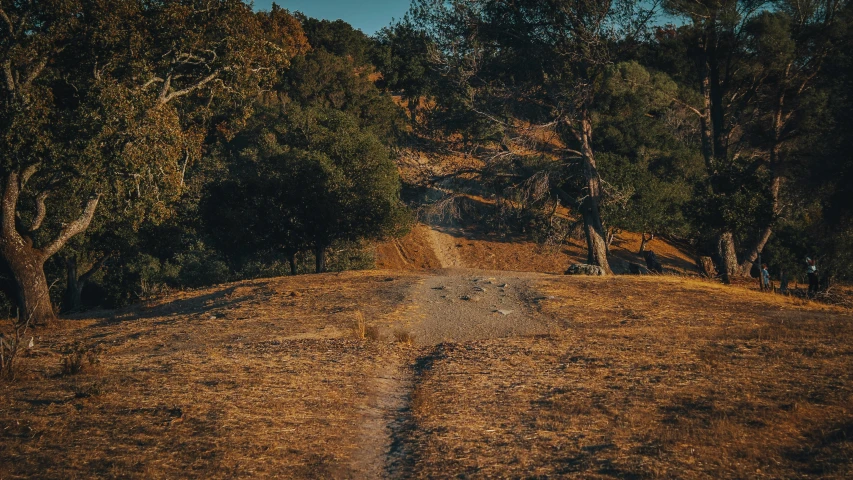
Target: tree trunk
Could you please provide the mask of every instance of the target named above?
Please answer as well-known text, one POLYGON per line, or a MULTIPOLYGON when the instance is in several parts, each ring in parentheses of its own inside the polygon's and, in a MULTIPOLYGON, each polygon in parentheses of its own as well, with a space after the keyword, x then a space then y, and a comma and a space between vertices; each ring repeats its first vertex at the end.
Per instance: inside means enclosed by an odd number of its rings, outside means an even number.
POLYGON ((325 272, 326 266, 326 246, 317 246, 315 249, 315 259, 316 273, 321 273, 325 272))
POLYGON ((743 260, 740 264, 737 272, 740 276, 747 277, 751 274, 752 267, 756 262, 760 253, 763 249, 772 234, 773 226, 772 224, 768 224, 762 231, 754 244, 747 253, 743 260))
POLYGON ((16 294, 14 300, 18 308, 19 320, 24 321, 29 321, 35 324, 47 324, 53 321, 56 317, 50 297, 48 284, 44 272, 42 259, 29 247, 22 242, 16 245, 0 240, 2 244, 2 254, 16 286, 16 294))
POLYGON ((731 231, 723 231, 718 238, 718 251, 721 261, 719 272, 722 276, 724 282, 729 283, 732 276, 736 275, 739 267, 737 260, 733 234, 731 231))
POLYGON ((641 234, 641 243, 638 254, 642 254, 645 252, 646 248, 646 244, 654 239, 654 234, 649 234, 648 238, 645 232, 644 232, 642 233, 641 234))
POLYGON ((296 252, 288 252, 287 255, 290 268, 291 275, 297 275, 298 271, 296 259, 296 252))
POLYGON ((776 220, 782 211, 780 197, 782 182, 781 162, 782 148, 782 131, 784 124, 783 115, 784 93, 777 99, 778 107, 773 121, 774 135, 774 143, 770 150, 770 158, 769 167, 772 177, 769 191, 771 202, 772 217, 746 255, 740 266, 740 274, 747 277, 750 273, 751 268, 771 236, 776 220))
POLYGON ((601 267, 605 274, 612 274, 607 257, 608 248, 606 240, 606 231, 603 226, 600 214, 600 205, 602 192, 600 175, 597 170, 594 154, 591 144, 592 136, 592 126, 589 118, 582 118, 581 123, 581 129, 578 136, 581 144, 582 151, 583 171, 586 183, 586 195, 580 209, 583 217, 588 249, 588 256, 587 263, 601 267))
POLYGON ((65 303, 63 311, 68 312, 79 311, 83 309, 82 298, 82 291, 88 283, 90 278, 100 270, 111 257, 111 254, 106 254, 97 261, 83 274, 78 276, 78 267, 77 258, 73 256, 66 258, 67 278, 67 285, 65 297, 65 303))
POLYGON ((78 273, 77 260, 75 256, 70 256, 65 259, 66 267, 67 281, 63 309, 64 313, 79 311, 82 306, 81 296, 84 283, 78 280, 78 273))
POLYGON ((87 229, 94 215, 99 197, 89 199, 80 217, 64 226, 57 237, 42 248, 34 248, 31 235, 33 230, 37 230, 41 224, 41 219, 36 222, 23 234, 19 232, 16 220, 17 214, 17 203, 22 189, 28 180, 36 172, 36 167, 32 166, 20 172, 12 171, 7 175, 0 205, 0 255, 6 268, 11 275, 16 292, 14 300, 18 308, 20 319, 37 324, 46 324, 53 321, 56 317, 49 294, 49 289, 44 271, 44 262, 63 247, 69 239, 87 229))

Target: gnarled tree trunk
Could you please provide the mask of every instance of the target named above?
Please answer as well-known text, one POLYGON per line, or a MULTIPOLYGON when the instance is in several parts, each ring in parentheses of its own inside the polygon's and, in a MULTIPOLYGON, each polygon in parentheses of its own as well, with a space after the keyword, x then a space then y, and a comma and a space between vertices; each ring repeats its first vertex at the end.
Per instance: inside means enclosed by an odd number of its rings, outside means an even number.
POLYGON ((731 277, 737 275, 739 267, 737 260, 733 233, 727 230, 720 233, 718 237, 718 253, 721 261, 719 271, 725 283, 729 283, 731 277))
POLYGON ((44 261, 35 250, 29 247, 23 242, 18 242, 3 235, 0 239, 0 252, 11 274, 14 285, 15 296, 12 300, 17 304, 19 320, 24 321, 29 321, 35 324, 45 324, 53 321, 56 317, 50 297, 48 284, 45 276, 43 267, 44 261))
POLYGON ((318 245, 315 249, 315 269, 317 274, 325 272, 326 266, 326 253, 327 247, 318 245))
POLYGON ((19 171, 11 171, 6 176, 0 211, 0 256, 11 277, 16 294, 13 300, 17 305, 21 319, 38 324, 44 324, 55 320, 55 312, 49 296, 49 288, 44 272, 44 263, 75 235, 84 231, 89 226, 98 203, 98 198, 90 199, 79 218, 67 224, 53 241, 42 248, 34 248, 31 236, 40 227, 44 219, 46 210, 44 202, 48 195, 40 193, 37 197, 37 213, 31 226, 24 233, 20 232, 16 221, 17 205, 20 194, 27 181, 35 172, 35 166, 19 171))
POLYGON ((66 288, 63 305, 63 313, 80 311, 83 307, 82 302, 82 292, 92 276, 99 271, 110 257, 110 255, 106 255, 91 266, 84 274, 78 276, 78 262, 76 256, 70 256, 65 259, 67 279, 66 288))
POLYGON ((581 204, 580 208, 584 223, 585 235, 587 240, 588 252, 587 264, 600 266, 606 274, 612 274, 607 257, 608 249, 606 233, 600 215, 600 206, 602 194, 601 181, 597 168, 591 143, 592 137, 592 125, 588 118, 583 118, 581 122, 581 128, 578 136, 581 144, 583 171, 586 187, 586 195, 581 204))

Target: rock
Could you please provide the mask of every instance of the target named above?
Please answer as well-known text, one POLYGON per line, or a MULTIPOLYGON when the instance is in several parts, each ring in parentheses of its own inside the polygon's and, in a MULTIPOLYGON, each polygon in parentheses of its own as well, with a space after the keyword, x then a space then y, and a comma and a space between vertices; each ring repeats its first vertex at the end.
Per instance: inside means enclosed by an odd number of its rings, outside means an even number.
POLYGON ((508 315, 512 313, 514 311, 510 310, 496 310, 496 313, 498 313, 502 315, 508 315))
POLYGON ((649 274, 650 272, 647 268, 641 265, 631 262, 633 263, 629 263, 629 268, 628 266, 629 273, 634 274, 649 274))
POLYGON ((567 275, 583 275, 600 276, 604 275, 604 271, 601 267, 592 265, 584 264, 572 264, 565 273, 567 275))
POLYGON ((211 315, 209 318, 209 320, 215 320, 218 318, 214 315, 211 315))
POLYGON ((484 292, 486 291, 485 288, 477 286, 473 287, 473 290, 479 292, 484 292))
POLYGON ((503 283, 497 286, 500 288, 505 288, 509 285, 505 283, 503 283))

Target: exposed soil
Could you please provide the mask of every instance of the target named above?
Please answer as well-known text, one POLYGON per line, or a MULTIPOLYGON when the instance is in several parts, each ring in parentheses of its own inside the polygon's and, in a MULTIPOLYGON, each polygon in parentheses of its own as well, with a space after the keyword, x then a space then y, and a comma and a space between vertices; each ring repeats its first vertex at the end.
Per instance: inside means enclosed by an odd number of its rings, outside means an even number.
POLYGON ((413 294, 418 300, 417 320, 412 330, 416 344, 426 346, 447 342, 452 343, 547 333, 549 326, 548 318, 538 314, 531 306, 531 301, 537 295, 530 285, 537 275, 511 274, 504 272, 453 270, 425 278, 415 290, 413 294))
MULTIPOLYGON (((570 238, 562 245, 539 244, 528 239, 485 233, 473 226, 432 226, 419 224, 406 237, 382 243, 377 246, 376 256, 378 268, 401 270, 429 270, 441 268, 470 268, 488 270, 517 271, 562 274, 572 264, 586 262, 586 242, 570 238)), ((690 253, 665 239, 657 238, 647 244, 647 249, 654 251, 666 273, 697 275, 699 271, 693 257, 690 253)), ((646 264, 639 252, 640 235, 632 232, 620 232, 615 238, 611 248, 611 268, 618 273, 628 272, 628 263, 646 264)))

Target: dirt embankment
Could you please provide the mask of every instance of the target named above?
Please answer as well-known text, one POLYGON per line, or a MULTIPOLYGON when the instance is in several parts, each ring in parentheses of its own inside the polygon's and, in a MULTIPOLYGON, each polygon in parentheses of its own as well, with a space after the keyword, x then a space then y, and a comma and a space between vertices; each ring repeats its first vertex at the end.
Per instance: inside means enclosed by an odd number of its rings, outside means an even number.
MULTIPOLYGON (((580 240, 569 239, 562 245, 545 245, 530 241, 484 234, 473 228, 435 226, 419 224, 405 237, 377 245, 377 268, 410 271, 444 268, 464 268, 561 274, 572 264, 586 262, 586 244, 580 240)), ((658 238, 648 243, 647 248, 655 252, 666 272, 680 274, 698 274, 697 266, 690 253, 663 239, 658 238)), ((611 266, 617 274, 627 272, 629 262, 645 265, 643 258, 638 252, 641 240, 640 233, 622 232, 616 236, 611 247, 611 266)))

